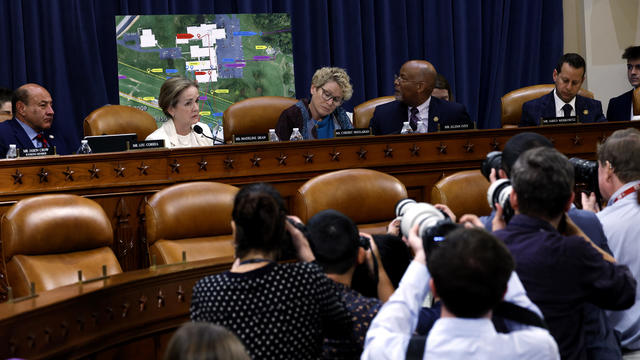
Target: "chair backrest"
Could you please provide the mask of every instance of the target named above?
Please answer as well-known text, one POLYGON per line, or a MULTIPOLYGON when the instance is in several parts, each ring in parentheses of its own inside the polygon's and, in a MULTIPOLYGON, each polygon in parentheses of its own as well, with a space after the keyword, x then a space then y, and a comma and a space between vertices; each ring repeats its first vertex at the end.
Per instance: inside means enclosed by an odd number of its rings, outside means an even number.
POLYGON ((186 251, 187 261, 192 261, 211 258, 232 257, 234 253, 231 223, 231 216, 235 196, 239 189, 230 185, 213 182, 192 182, 172 186, 159 191, 150 198, 146 206, 146 232, 150 256, 155 255, 157 264, 166 264, 180 262, 182 258, 182 251, 186 251))
POLYGON ((407 198, 407 192, 404 184, 394 177, 384 173, 367 169, 347 169, 317 176, 309 180, 298 189, 295 197, 293 213, 299 217, 303 222, 307 222, 317 212, 328 209, 334 209, 343 213, 352 219, 362 231, 377 233, 386 232, 386 225, 395 218, 395 206, 399 200, 407 198))
POLYGON ((232 135, 238 135, 267 134, 269 129, 275 128, 282 111, 295 104, 298 100, 291 98, 276 96, 261 96, 246 99, 235 103, 229 106, 223 113, 223 125, 224 139, 226 143, 232 142, 232 135))
POLYGON ((385 96, 372 99, 358 105, 354 109, 353 117, 354 127, 357 128, 368 128, 369 126, 370 120, 373 116, 374 112, 376 106, 384 104, 395 100, 395 96, 385 96))
POLYGON ((12 206, 2 218, 1 230, 3 267, 9 284, 13 289, 15 297, 29 294, 30 283, 34 282, 37 293, 77 282, 78 278, 77 271, 83 270, 83 279, 95 278, 102 275, 102 265, 106 265, 108 275, 122 272, 122 270, 111 248, 113 241, 113 232, 110 220, 100 205, 92 200, 69 194, 40 195, 22 200, 12 206))
POLYGON ((13 117, 13 115, 5 114, 0 114, 0 122, 1 122, 12 119, 13 117))
POLYGON ((457 217, 466 214, 475 214, 479 216, 489 215, 491 212, 487 199, 487 191, 489 187, 489 183, 479 170, 468 170, 455 173, 444 178, 437 182, 433 187, 431 193, 431 201, 434 205, 438 203, 447 205, 457 217))
MULTIPOLYGON (((542 84, 540 85, 534 85, 514 90, 504 95, 501 99, 501 123, 503 128, 513 127, 517 127, 521 119, 522 113, 522 106, 525 102, 544 96, 553 90, 555 86, 554 84, 542 84)), ((581 88, 578 93, 579 95, 593 99, 594 96, 592 92, 581 88)))
POLYGON ((91 112, 84 120, 84 136, 136 133, 138 141, 142 141, 150 134, 158 128, 155 120, 149 113, 133 107, 121 105, 105 105, 91 112))

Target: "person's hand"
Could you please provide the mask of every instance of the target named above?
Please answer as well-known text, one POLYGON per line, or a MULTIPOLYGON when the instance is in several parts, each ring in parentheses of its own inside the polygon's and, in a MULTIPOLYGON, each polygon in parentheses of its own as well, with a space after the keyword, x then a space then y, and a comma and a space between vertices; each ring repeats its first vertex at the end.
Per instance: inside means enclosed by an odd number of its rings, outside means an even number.
POLYGON ((398 236, 400 235, 400 220, 398 217, 390 222, 387 228, 387 234, 398 236))
MULTIPOLYGON (((293 245, 300 260, 306 262, 310 262, 315 260, 315 257, 310 247, 309 243, 304 234, 287 220, 285 222, 286 230, 290 233, 292 240, 293 245)), ((289 215, 288 218, 297 223, 302 224, 301 220, 296 216, 289 215)))
POLYGON ((498 180, 498 175, 495 168, 492 168, 489 175, 489 179, 491 184, 498 180))
POLYGON ((459 223, 462 225, 466 228, 483 228, 484 230, 484 225, 480 220, 478 216, 473 214, 464 214, 460 219, 459 223))
POLYGON ((455 223, 457 219, 456 215, 452 212, 448 206, 443 204, 435 204, 434 207, 441 211, 442 211, 448 215, 451 219, 453 223, 455 223))
POLYGON ((504 229, 506 226, 506 222, 503 217, 503 210, 502 206, 498 203, 496 201, 495 206, 496 210, 495 215, 492 221, 492 230, 495 231, 504 229))
POLYGON ((591 211, 597 214, 598 210, 598 205, 596 200, 596 196, 593 192, 588 195, 582 191, 581 196, 581 201, 583 210, 591 211))
POLYGON ((418 234, 419 224, 415 224, 411 229, 408 238, 403 236, 403 240, 407 246, 411 249, 414 254, 414 261, 416 261, 426 265, 426 255, 423 247, 423 243, 422 239, 418 234))
POLYGON ((360 232, 359 235, 363 237, 366 237, 369 241, 370 246, 368 250, 366 250, 365 255, 365 260, 368 271, 372 278, 376 276, 375 272, 374 261, 374 256, 380 265, 381 262, 377 246, 371 235, 366 233, 360 232))

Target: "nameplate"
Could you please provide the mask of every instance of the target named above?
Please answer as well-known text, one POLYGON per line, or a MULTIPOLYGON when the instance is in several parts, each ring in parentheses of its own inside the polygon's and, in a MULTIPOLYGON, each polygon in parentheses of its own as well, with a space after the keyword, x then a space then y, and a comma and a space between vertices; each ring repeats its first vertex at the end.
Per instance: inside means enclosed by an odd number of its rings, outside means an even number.
POLYGON ((577 124, 578 120, 577 116, 570 116, 568 117, 543 117, 541 120, 540 125, 546 126, 549 125, 558 125, 573 124, 577 124))
POLYGON ((439 131, 449 131, 466 130, 475 129, 475 123, 471 122, 467 122, 469 123, 449 124, 439 124, 439 131))
POLYGON ((254 134, 252 135, 234 135, 233 138, 233 142, 236 143, 243 143, 260 142, 264 142, 268 141, 268 139, 267 134, 254 134))
POLYGON ((161 140, 147 140, 136 142, 128 142, 127 141, 129 150, 151 149, 160 148, 164 148, 165 144, 164 139, 159 139, 161 140))
POLYGON ((341 129, 335 130, 335 137, 344 137, 361 136, 365 136, 372 135, 371 133, 371 129, 369 128, 354 128, 352 129, 341 129))
POLYGON ((27 157, 46 156, 55 155, 55 147, 49 147, 47 148, 43 148, 23 149, 19 149, 19 157, 27 157))

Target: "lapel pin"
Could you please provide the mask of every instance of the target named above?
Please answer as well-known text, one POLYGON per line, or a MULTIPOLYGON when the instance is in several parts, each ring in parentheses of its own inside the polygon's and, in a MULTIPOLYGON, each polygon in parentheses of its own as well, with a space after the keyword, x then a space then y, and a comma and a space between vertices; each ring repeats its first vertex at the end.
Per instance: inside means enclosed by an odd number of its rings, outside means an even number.
POLYGON ((439 121, 439 117, 437 116, 436 115, 433 119, 434 122, 438 122, 439 121))
POLYGON ((589 113, 587 109, 585 109, 584 111, 583 109, 583 114, 585 115, 589 115, 587 114, 589 113))

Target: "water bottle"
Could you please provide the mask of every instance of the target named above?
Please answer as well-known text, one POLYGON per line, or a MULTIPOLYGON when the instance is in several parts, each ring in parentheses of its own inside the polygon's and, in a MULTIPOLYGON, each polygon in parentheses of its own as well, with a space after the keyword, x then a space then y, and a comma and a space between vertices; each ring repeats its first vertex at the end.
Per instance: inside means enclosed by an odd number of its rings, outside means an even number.
POLYGON ((279 142, 280 140, 275 132, 275 129, 269 129, 268 137, 268 141, 271 142, 279 142))
POLYGON ((92 151, 88 143, 88 140, 81 140, 81 144, 76 153, 79 154, 91 154, 92 152, 92 151))
POLYGON ((6 158, 8 159, 12 159, 17 158, 17 151, 16 144, 10 144, 8 150, 6 154, 6 158))
POLYGON ((293 131, 289 140, 292 141, 303 140, 303 137, 299 130, 299 128, 293 128, 293 131))
POLYGON ((409 134, 413 133, 413 131, 410 125, 409 121, 405 121, 404 123, 403 121, 403 126, 400 133, 403 134, 409 134))
POLYGON ((418 122, 416 132, 419 133, 426 133, 428 132, 428 128, 425 122, 421 120, 421 121, 418 122))

